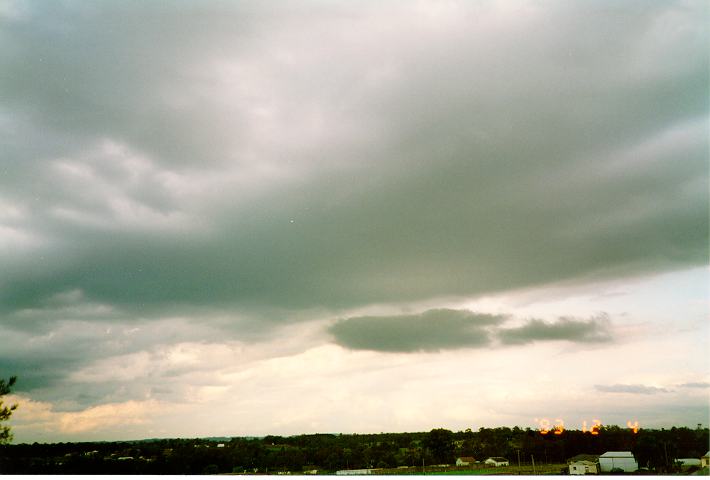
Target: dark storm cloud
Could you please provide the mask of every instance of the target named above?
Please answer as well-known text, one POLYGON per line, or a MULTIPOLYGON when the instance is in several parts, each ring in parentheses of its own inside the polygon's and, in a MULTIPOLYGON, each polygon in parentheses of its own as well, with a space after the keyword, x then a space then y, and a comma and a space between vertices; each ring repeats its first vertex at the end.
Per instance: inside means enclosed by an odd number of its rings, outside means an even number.
MULTIPOLYGON (((546 3, 512 14, 494 3, 464 3, 440 18, 423 3, 359 3, 119 2, 10 3, 0 14, 0 308, 0 331, 34 332, 37 339, 72 320, 111 324, 142 319, 149 323, 182 311, 201 327, 199 311, 210 310, 209 318, 231 318, 233 312, 248 312, 249 319, 228 330, 231 338, 291 321, 308 308, 357 308, 377 302, 405 303, 445 295, 473 295, 556 282, 576 282, 672 270, 708 262, 707 7, 704 2, 546 3), (73 305, 59 305, 71 291, 78 296, 73 305)), ((405 351, 488 345, 490 339, 474 317, 438 313, 449 329, 433 333, 422 315, 410 318, 418 330, 396 336, 403 319, 348 319, 332 332, 345 343, 405 351), (366 336, 379 330, 384 341, 366 336)), ((100 331, 89 329, 72 354, 69 340, 18 352, 8 335, 0 335, 3 369, 11 367, 40 384, 101 355, 100 331)), ((559 339, 587 342, 605 339, 599 321, 562 320, 551 325, 538 321, 499 333, 506 343, 559 339)), ((144 336, 145 345, 160 341, 158 333, 144 336)), ((18 345, 32 342, 32 337, 17 337, 18 345)), ((112 353, 132 351, 125 345, 112 353)))
POLYGON ((524 344, 543 341, 565 340, 580 343, 610 342, 612 338, 609 328, 610 324, 606 315, 586 320, 579 320, 567 318, 562 318, 550 323, 536 319, 531 320, 522 326, 514 328, 501 329, 497 334, 501 342, 508 345, 524 344))
POLYGON ((637 384, 615 384, 613 385, 595 385, 595 389, 598 391, 608 393, 622 393, 641 394, 648 395, 660 393, 668 393, 669 390, 662 388, 637 384))
POLYGON ((357 306, 373 302, 410 300, 446 294, 478 294, 594 275, 604 277, 679 268, 705 262, 707 238, 706 33, 685 5, 618 5, 612 13, 594 4, 572 9, 553 3, 518 24, 497 18, 494 7, 466 6, 463 15, 502 22, 498 32, 481 27, 424 28, 426 16, 383 29, 373 4, 354 10, 346 6, 249 8, 229 3, 182 4, 80 3, 30 5, 24 18, 5 20, 0 58, 8 75, 2 78, 4 165, 2 200, 25 211, 6 225, 37 241, 34 250, 10 255, 0 276, 0 306, 5 310, 31 307, 59 292, 80 288, 90 299, 140 310, 174 305, 357 306), (670 39, 663 35, 666 21, 687 22, 687 29, 670 39), (343 24, 370 38, 364 45, 337 33, 343 24), (120 149, 99 148, 106 139, 119 143, 120 149), (569 28, 539 29, 550 22, 569 28))
POLYGON ((476 313, 464 310, 436 309, 413 315, 355 317, 342 320, 330 327, 330 333, 334 336, 336 343, 347 348, 359 350, 371 350, 389 352, 402 352, 435 351, 460 348, 481 348, 489 345, 491 340, 487 328, 495 325, 502 321, 505 317, 476 313))

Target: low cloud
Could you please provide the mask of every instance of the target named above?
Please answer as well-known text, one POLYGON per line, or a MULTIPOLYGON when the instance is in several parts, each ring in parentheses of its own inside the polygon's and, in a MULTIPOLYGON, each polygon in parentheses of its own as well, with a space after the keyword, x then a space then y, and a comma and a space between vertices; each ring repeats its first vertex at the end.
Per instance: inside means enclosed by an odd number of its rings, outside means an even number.
POLYGON ((450 349, 492 347, 496 338, 504 345, 521 345, 539 341, 551 341, 562 340, 580 343, 593 343, 611 340, 610 323, 605 314, 588 320, 578 320, 570 318, 562 318, 552 323, 534 319, 517 328, 500 328, 508 316, 479 313, 466 310, 436 309, 412 315, 376 316, 355 317, 342 320, 330 327, 329 331, 335 338, 336 343, 348 348, 392 352, 438 351, 450 349))
POLYGON ((498 337, 503 344, 512 345, 525 344, 540 341, 546 341, 563 340, 581 343, 592 343, 603 342, 611 340, 611 335, 609 330, 610 322, 605 314, 588 320, 578 320, 570 318, 561 318, 551 324, 535 318, 521 327, 503 329, 498 332, 498 337))
POLYGON ((476 313, 464 310, 436 309, 413 315, 381 316, 368 316, 348 318, 340 321, 331 327, 330 331, 339 345, 352 349, 398 352, 436 351, 447 349, 466 348, 478 348, 490 345, 491 338, 487 328, 503 321, 504 317, 493 315, 476 313))
POLYGON ((78 411, 58 411, 53 404, 48 402, 36 401, 24 396, 12 396, 11 400, 21 405, 13 416, 13 424, 21 429, 50 430, 54 430, 67 434, 74 434, 95 431, 105 431, 113 428, 147 424, 156 413, 165 411, 168 406, 152 399, 140 401, 131 400, 119 403, 111 403, 94 406, 78 411))
POLYGON ((615 384, 613 385, 595 385, 595 389, 598 391, 608 393, 620 393, 641 394, 648 395, 660 393, 669 393, 668 389, 638 384, 615 384))
POLYGON ((706 382, 687 382, 689 383, 684 383, 677 386, 680 388, 696 388, 701 389, 706 388, 710 388, 710 383, 706 382))

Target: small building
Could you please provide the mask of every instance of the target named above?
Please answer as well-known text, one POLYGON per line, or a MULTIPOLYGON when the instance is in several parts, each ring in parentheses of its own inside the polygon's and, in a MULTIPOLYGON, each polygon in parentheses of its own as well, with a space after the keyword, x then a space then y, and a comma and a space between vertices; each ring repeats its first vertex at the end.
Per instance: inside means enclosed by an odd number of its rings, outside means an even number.
POLYGON ((704 467, 708 467, 710 464, 710 452, 709 450, 706 454, 701 457, 701 468, 704 467))
POLYGON ((603 454, 599 457, 599 464, 601 473, 608 473, 616 470, 620 470, 624 472, 635 472, 638 468, 638 464, 631 451, 610 451, 603 454))
POLYGON ((509 466, 509 461, 506 459, 502 457, 488 457, 484 462, 484 464, 493 466, 497 467, 504 466, 509 466))
POLYGON ((225 444, 223 443, 219 443, 218 445, 217 443, 217 448, 225 448, 225 444))
POLYGON ((599 470, 598 455, 586 454, 579 454, 567 460, 570 475, 575 475, 598 474, 599 470))
POLYGON ((698 467, 702 466, 701 465, 701 459, 695 458, 678 458, 677 460, 676 458, 676 463, 680 465, 683 469, 684 466, 685 468, 697 466, 698 467))
POLYGON ((464 457, 458 457, 456 460, 456 466, 467 466, 471 465, 475 463, 475 457, 466 456, 464 457))
POLYGON ((569 463, 569 475, 578 475, 599 474, 599 469, 597 462, 591 462, 587 460, 582 460, 569 463))
POLYGON ((336 471, 336 475, 368 475, 372 474, 372 469, 351 469, 349 470, 340 470, 336 471))

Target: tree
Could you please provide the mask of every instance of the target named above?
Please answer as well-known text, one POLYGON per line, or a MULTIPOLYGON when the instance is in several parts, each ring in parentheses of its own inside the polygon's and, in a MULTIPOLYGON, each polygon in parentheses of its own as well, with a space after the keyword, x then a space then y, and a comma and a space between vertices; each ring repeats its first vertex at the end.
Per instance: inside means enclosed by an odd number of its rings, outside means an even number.
POLYGON ((0 444, 9 443, 12 439, 11 430, 9 426, 1 426, 2 423, 10 418, 13 412, 17 408, 17 404, 7 406, 3 406, 2 397, 10 393, 11 391, 11 387, 16 383, 16 377, 12 376, 7 382, 0 378, 0 444))
POLYGON ((454 455, 453 432, 447 429, 439 428, 430 431, 425 438, 424 443, 425 448, 429 450, 435 463, 440 464, 451 464, 454 460, 454 455))

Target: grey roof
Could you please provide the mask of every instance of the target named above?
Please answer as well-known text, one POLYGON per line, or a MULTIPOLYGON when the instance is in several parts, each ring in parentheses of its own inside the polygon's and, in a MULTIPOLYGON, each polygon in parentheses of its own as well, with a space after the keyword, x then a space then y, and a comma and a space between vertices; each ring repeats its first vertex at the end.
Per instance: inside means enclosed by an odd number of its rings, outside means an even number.
POLYGON ((567 462, 570 463, 580 461, 584 461, 597 462, 599 457, 599 455, 591 454, 580 454, 575 456, 568 459, 567 462))
POLYGON ((632 452, 628 451, 608 451, 601 455, 600 458, 609 458, 613 457, 634 458, 632 452))

